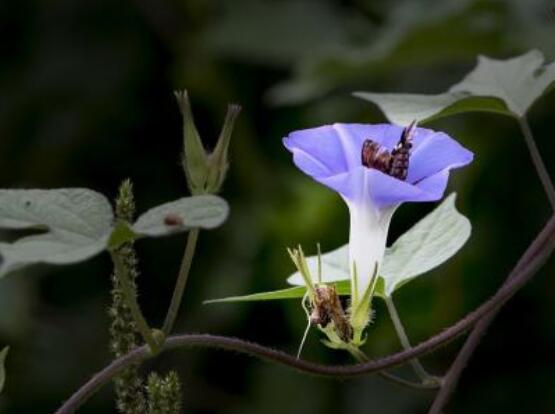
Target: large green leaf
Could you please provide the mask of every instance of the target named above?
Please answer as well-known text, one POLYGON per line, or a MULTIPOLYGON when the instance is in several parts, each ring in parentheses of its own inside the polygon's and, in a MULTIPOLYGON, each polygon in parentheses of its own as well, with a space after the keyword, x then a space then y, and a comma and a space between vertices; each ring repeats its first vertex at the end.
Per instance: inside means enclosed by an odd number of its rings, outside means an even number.
POLYGON ((506 60, 498 60, 479 55, 477 66, 460 82, 454 85, 445 93, 434 95, 377 93, 363 92, 354 92, 355 96, 375 103, 390 121, 398 124, 405 125, 415 120, 422 122, 462 112, 479 111, 493 112, 520 117, 526 113, 537 99, 554 86, 555 78, 555 63, 545 65, 543 54, 535 49, 525 54, 506 60))
POLYGON ((56 264, 67 264, 83 261, 105 250, 141 237, 158 237, 186 231, 192 228, 212 229, 222 224, 228 215, 228 205, 222 198, 211 195, 204 195, 184 198, 158 206, 146 212, 131 226, 121 222, 115 223, 113 211, 109 201, 102 195, 89 189, 57 189, 53 190, 0 190, 0 229, 25 230, 33 233, 10 243, 0 241, 0 276, 26 266, 39 263, 56 264))
POLYGON ((9 347, 4 347, 0 353, 0 393, 2 392, 5 384, 6 375, 5 370, 5 360, 7 356, 9 349, 9 347))
POLYGON ((212 195, 199 195, 201 196, 187 197, 171 202, 166 203, 149 210, 138 218, 136 222, 131 228, 133 232, 140 236, 158 237, 173 234, 195 228, 212 229, 221 225, 227 218, 229 211, 228 205, 222 198, 212 195))
MULTIPOLYGON (((386 249, 380 277, 374 294, 379 297, 391 296, 393 292, 411 280, 437 267, 453 256, 466 242, 470 236, 471 228, 470 221, 455 208, 456 195, 453 193, 448 197, 434 210, 401 236, 397 240, 392 246, 386 249)), ((332 283, 336 285, 339 294, 346 295, 350 293, 350 277, 348 244, 321 256, 322 272, 321 281, 325 283, 332 283)), ((305 293, 304 282, 300 273, 296 272, 287 279, 288 284, 297 286, 292 288, 208 301, 207 303, 289 299, 302 297, 305 293)), ((318 256, 311 256, 306 259, 309 271, 316 283, 318 280, 318 256)))
POLYGON ((420 123, 447 116, 459 113, 480 111, 483 112, 492 112, 506 115, 510 114, 507 107, 502 100, 491 97, 485 97, 469 96, 466 92, 451 93, 450 92, 434 95, 408 94, 355 92, 354 96, 373 102, 377 105, 386 116, 390 122, 400 125, 409 125, 412 121, 416 120, 420 123))
MULTIPOLYGON (((414 278, 440 265, 451 257, 463 246, 470 236, 471 226, 467 218, 456 210, 455 204, 456 194, 451 194, 434 210, 401 236, 397 240, 393 245, 386 250, 380 273, 380 279, 384 282, 377 287, 376 292, 377 296, 390 296, 395 290, 414 278)), ((322 255, 323 281, 337 281, 350 279, 348 255, 348 244, 326 254, 322 255), (329 263, 333 263, 331 275, 326 274, 329 268, 329 263)), ((306 259, 313 278, 317 273, 317 258, 313 256, 306 259)), ((302 278, 298 272, 287 278, 288 283, 295 285, 304 285, 302 278)))
POLYGON ((0 276, 24 266, 37 263, 64 264, 78 262, 94 256, 104 249, 111 234, 113 223, 113 213, 109 202, 102 194, 86 189, 58 189, 56 190, 0 190, 0 228, 22 230, 27 229, 36 230, 40 233, 21 238, 13 243, 0 243, 0 276))
POLYGON ((426 216, 400 237, 396 241, 386 252, 381 273, 385 283, 385 294, 389 296, 397 289, 416 277, 425 273, 437 267, 449 259, 462 248, 470 236, 471 232, 471 225, 469 220, 455 209, 456 194, 451 194, 439 206, 426 216))
POLYGON ((517 116, 521 116, 525 114, 536 100, 542 96, 555 80, 555 62, 548 65, 544 63, 545 58, 541 52, 536 49, 522 55, 506 60, 498 60, 489 58, 485 56, 479 56, 476 68, 472 71, 459 83, 450 88, 449 92, 454 93, 463 92, 473 96, 492 97, 498 98, 505 102, 510 111, 517 116))

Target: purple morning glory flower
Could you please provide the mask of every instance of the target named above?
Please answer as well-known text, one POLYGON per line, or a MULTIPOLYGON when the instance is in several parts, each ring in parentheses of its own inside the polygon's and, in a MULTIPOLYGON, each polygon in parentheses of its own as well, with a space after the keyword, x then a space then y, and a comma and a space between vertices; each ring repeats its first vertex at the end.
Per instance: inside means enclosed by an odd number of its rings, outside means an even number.
POLYGON ((351 219, 349 244, 352 273, 357 280, 352 281, 352 300, 355 304, 359 298, 363 298, 370 287, 375 266, 379 266, 383 258, 389 224, 394 211, 403 202, 422 202, 439 200, 444 195, 450 170, 467 165, 473 160, 473 154, 444 133, 411 126, 407 128, 389 124, 335 124, 292 132, 284 140, 285 147, 293 153, 294 162, 297 167, 317 181, 338 192, 348 205, 351 219))

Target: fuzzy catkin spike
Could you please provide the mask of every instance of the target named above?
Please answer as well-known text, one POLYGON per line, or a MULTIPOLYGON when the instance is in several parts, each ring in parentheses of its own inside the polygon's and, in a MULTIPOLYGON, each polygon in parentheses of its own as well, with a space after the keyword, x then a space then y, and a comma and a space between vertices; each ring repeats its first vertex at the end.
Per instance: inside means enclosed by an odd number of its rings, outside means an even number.
MULTIPOLYGON (((127 305, 117 276, 114 271, 111 276, 113 288, 111 292, 112 298, 112 304, 109 310, 109 314, 112 320, 110 328, 110 349, 115 357, 121 357, 137 346, 140 340, 136 324, 127 305)), ((146 414, 146 405, 143 380, 138 371, 138 367, 134 366, 125 370, 115 379, 116 399, 117 410, 123 414, 146 414)), ((117 220, 132 222, 135 210, 132 182, 128 179, 122 182, 116 202, 115 210, 117 220)), ((119 255, 128 273, 130 281, 136 290, 136 279, 138 275, 136 254, 132 243, 125 243, 113 253, 119 255)))
POLYGON ((148 400, 148 414, 179 414, 181 411, 181 386, 179 378, 175 371, 170 371, 165 377, 161 376, 156 373, 151 373, 148 378, 147 388, 148 400))

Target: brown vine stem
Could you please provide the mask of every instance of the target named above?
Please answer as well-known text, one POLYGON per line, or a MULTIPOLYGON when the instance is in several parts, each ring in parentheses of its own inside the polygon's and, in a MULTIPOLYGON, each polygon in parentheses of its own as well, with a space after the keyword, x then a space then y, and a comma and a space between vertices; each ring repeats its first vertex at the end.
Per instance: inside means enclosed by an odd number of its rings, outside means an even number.
MULTIPOLYGON (((495 318, 497 310, 488 315, 475 326, 468 337, 445 376, 441 387, 430 409, 429 414, 440 414, 442 410, 448 402, 458 383, 460 377, 462 373, 487 330, 495 318)), ((536 144, 529 124, 525 116, 516 118, 525 141, 527 145, 534 165, 545 192, 554 211, 555 209, 555 190, 539 151, 536 144)), ((523 265, 524 256, 519 262, 515 269, 523 265)))
POLYGON ((538 148, 536 144, 530 127, 526 117, 522 116, 517 118, 517 120, 523 136, 527 145, 534 165, 545 192, 554 211, 555 209, 555 189, 546 168, 538 148))
MULTIPOLYGON (((509 276, 510 278, 492 297, 466 316, 445 330, 429 339, 409 349, 375 360, 354 365, 329 366, 299 359, 292 355, 267 347, 240 339, 218 336, 194 334, 188 334, 169 337, 163 347, 163 351, 184 347, 199 347, 216 348, 244 353, 293 368, 301 372, 324 376, 340 378, 350 378, 372 373, 397 366, 417 357, 427 354, 461 335, 491 312, 496 310, 514 295, 535 273, 549 257, 555 248, 555 216, 553 216, 526 251, 519 262, 524 265, 515 267, 509 276)), ((55 414, 72 414, 99 389, 108 382, 124 368, 152 357, 147 346, 143 346, 114 361, 95 375, 69 398, 55 414)))
MULTIPOLYGON (((382 371, 378 371, 377 374, 378 375, 385 380, 390 382, 393 384, 410 389, 425 390, 433 390, 439 388, 439 382, 428 382, 426 381, 416 382, 405 379, 389 372, 385 370, 382 371)), ((353 357, 358 362, 369 362, 370 358, 362 351, 358 347, 350 346, 347 350, 353 357)))
MULTIPOLYGON (((481 319, 474 327, 443 379, 442 385, 434 400, 429 412, 429 414, 440 414, 445 406, 448 402, 457 385, 459 378, 478 345, 481 339, 485 334, 489 326, 493 321, 499 310, 499 307, 481 319)), ((526 262, 529 258, 523 256, 515 266, 515 270, 522 269, 526 262)), ((506 285, 510 280, 512 275, 509 275, 505 283, 506 285)))

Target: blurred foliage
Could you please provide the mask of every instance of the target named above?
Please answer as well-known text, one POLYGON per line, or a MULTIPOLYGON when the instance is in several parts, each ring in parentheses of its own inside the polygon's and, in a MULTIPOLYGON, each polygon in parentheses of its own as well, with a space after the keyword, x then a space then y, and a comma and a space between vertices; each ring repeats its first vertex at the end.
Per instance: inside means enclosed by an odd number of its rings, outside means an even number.
MULTIPOLYGON (((450 1, 292 0, 135 0, 116 2, 105 0, 30 0, 0 3, 3 58, 0 67, 0 188, 89 186, 113 198, 122 177, 134 179, 139 210, 185 195, 186 184, 179 164, 182 140, 180 115, 171 90, 187 87, 193 102, 197 126, 208 148, 214 148, 228 101, 244 106, 231 143, 231 168, 222 195, 231 202, 231 217, 222 229, 201 234, 200 244, 177 330, 237 335, 294 352, 306 323, 298 302, 202 305, 204 299, 279 288, 293 269, 284 249, 302 242, 307 254, 314 254, 318 240, 325 252, 347 242, 348 214, 339 197, 296 171, 280 140, 290 130, 333 122, 382 122, 380 111, 349 95, 355 90, 436 94, 462 78, 474 66, 477 53, 504 59, 536 47, 551 61, 555 56, 553 3, 546 0, 454 0, 450 1)), ((474 165, 455 174, 449 186, 458 193, 458 208, 472 220, 474 232, 464 249, 444 267, 400 290, 395 300, 414 343, 446 327, 492 294, 549 214, 549 207, 514 120, 491 114, 471 114, 433 121, 431 127, 447 131, 476 153, 474 165)), ((65 398, 108 361, 109 258, 101 256, 90 262, 69 267, 37 267, 0 281, 0 344, 10 344, 5 390, 0 397, 1 413, 52 413, 65 398)), ((177 368, 183 383, 184 411, 198 413, 330 413, 353 411, 408 414, 425 412, 432 395, 409 392, 372 378, 340 382, 315 378, 239 356, 208 350, 185 350, 168 354, 144 367, 162 372, 177 368)), ((552 262, 501 312, 465 373, 449 413, 555 412, 553 349, 555 340, 551 317, 555 310, 552 262)), ((139 241, 136 248, 141 259, 140 300, 150 321, 159 326, 167 308, 184 243, 182 236, 167 239, 139 241)), ((555 143, 551 140, 553 92, 532 108, 530 122, 549 170, 555 155, 555 143)), ((366 351, 374 357, 399 349, 384 307, 379 303, 366 351)), ((392 224, 392 241, 434 206, 430 204, 402 206, 392 224)), ((325 362, 347 362, 348 357, 326 350, 311 334, 303 355, 325 362)), ((115 412, 112 389, 108 387, 84 407, 80 413, 115 412)), ((459 342, 423 360, 433 373, 445 371, 459 342)))

